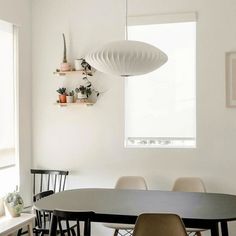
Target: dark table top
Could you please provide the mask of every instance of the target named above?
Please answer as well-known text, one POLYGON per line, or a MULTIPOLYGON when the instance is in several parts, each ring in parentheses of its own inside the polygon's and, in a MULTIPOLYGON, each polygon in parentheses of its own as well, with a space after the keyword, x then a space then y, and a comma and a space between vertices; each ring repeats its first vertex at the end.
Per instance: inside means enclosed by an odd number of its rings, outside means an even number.
POLYGON ((145 212, 154 213, 174 213, 179 215, 184 219, 190 219, 224 221, 236 220, 236 196, 227 194, 205 193, 175 192, 170 191, 148 190, 127 190, 105 189, 76 189, 74 190, 69 190, 55 194, 40 200, 35 203, 35 207, 36 209, 52 211, 54 209, 58 209, 74 211, 92 211, 101 216, 101 221, 106 221, 106 216, 108 220, 110 216, 121 216, 136 217, 140 214, 145 212))

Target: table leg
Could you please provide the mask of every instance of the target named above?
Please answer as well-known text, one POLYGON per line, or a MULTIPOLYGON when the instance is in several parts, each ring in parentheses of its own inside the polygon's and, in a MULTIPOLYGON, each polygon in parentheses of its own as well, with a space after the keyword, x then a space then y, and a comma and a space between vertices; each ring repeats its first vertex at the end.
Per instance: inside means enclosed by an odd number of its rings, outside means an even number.
POLYGON ((91 223, 89 219, 86 221, 85 220, 84 227, 84 236, 91 236, 91 223))
POLYGON ((219 232, 218 223, 214 223, 211 227, 211 236, 219 236, 219 232))
POLYGON ((56 236, 57 234, 57 217, 53 215, 51 220, 50 229, 50 233, 48 233, 52 236, 56 236))
POLYGON ((221 221, 221 226, 222 236, 228 236, 229 235, 228 230, 227 222, 223 221, 222 223, 221 221))
POLYGON ((31 221, 28 225, 28 234, 29 236, 33 236, 33 228, 32 223, 31 221))

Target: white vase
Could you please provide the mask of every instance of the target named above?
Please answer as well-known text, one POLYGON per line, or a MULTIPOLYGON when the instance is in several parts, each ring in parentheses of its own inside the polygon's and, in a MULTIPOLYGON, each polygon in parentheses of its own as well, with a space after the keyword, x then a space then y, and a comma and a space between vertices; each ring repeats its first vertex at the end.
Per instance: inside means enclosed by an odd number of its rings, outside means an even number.
POLYGON ((66 96, 66 103, 73 103, 74 101, 74 96, 66 96))
POLYGON ((81 64, 82 60, 83 59, 75 59, 74 63, 75 65, 75 69, 76 71, 83 70, 84 69, 81 64))

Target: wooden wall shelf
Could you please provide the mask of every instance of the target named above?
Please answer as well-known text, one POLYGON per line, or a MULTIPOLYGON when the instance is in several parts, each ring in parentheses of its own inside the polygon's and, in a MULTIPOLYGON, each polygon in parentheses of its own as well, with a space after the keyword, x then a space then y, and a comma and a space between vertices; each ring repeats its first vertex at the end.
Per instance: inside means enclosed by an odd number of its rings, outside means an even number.
MULTIPOLYGON (((74 75, 85 75, 83 76, 87 75, 85 74, 84 70, 73 70, 71 71, 59 71, 53 72, 53 74, 59 76, 74 75)), ((92 71, 87 71, 87 74, 92 74, 92 71)))
POLYGON ((87 106, 92 106, 96 103, 90 102, 76 102, 74 103, 54 103, 54 105, 57 105, 61 107, 74 106, 86 105, 87 106))

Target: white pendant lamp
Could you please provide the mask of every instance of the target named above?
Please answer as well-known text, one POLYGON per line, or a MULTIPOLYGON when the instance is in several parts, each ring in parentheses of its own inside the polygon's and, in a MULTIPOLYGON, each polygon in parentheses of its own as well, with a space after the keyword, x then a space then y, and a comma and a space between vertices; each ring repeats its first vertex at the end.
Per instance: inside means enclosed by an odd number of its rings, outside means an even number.
MULTIPOLYGON (((164 64, 168 59, 167 55, 159 49, 149 44, 143 42, 127 40, 117 41, 111 42, 87 54, 85 58, 88 63, 97 70, 108 74, 126 77, 145 74, 155 70, 164 64)), ((127 38, 127 0, 126 1, 126 40, 127 38)))

